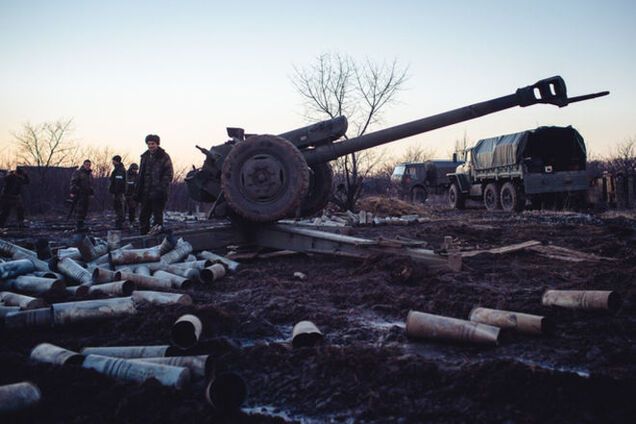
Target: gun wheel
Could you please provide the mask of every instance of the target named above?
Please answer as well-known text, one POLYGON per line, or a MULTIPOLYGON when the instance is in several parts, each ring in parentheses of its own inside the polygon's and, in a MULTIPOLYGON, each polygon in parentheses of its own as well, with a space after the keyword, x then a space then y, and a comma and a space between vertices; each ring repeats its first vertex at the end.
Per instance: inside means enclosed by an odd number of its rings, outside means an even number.
POLYGON ((258 222, 269 222, 294 215, 300 206, 309 186, 309 170, 302 154, 292 143, 280 137, 269 135, 257 135, 239 143, 234 146, 224 161, 222 171, 221 186, 229 207, 238 215, 248 220, 258 222))
POLYGON ((330 200, 332 192, 333 178, 333 172, 331 166, 327 163, 320 163, 311 166, 310 180, 308 192, 301 204, 301 217, 311 216, 321 211, 326 207, 330 200))

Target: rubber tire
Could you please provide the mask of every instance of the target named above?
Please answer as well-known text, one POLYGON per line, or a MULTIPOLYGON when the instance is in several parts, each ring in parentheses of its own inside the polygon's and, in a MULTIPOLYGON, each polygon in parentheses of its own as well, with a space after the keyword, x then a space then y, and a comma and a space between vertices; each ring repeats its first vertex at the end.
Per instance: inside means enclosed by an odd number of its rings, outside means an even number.
POLYGON ((483 202, 487 210, 492 211, 501 209, 500 195, 498 187, 495 183, 490 183, 485 186, 483 197, 483 202))
POLYGON ((465 209, 465 204, 466 198, 464 194, 460 190, 456 183, 452 183, 449 189, 448 195, 449 203, 451 208, 460 210, 465 209))
POLYGON ((511 182, 506 182, 501 188, 500 195, 501 205, 503 210, 507 212, 520 212, 524 210, 525 206, 525 196, 521 189, 517 186, 511 182), (510 198, 510 201, 505 200, 510 198))
POLYGON ((412 188, 410 194, 410 199, 411 203, 413 203, 424 204, 425 202, 428 197, 428 192, 425 187, 419 185, 412 188))
POLYGON ((271 222, 295 215, 304 197, 306 196, 309 184, 309 169, 301 152, 290 142, 280 137, 272 135, 256 135, 236 144, 224 160, 221 177, 221 186, 229 207, 238 215, 249 221, 258 222, 271 222), (285 169, 287 178, 286 185, 282 195, 270 202, 257 202, 244 196, 240 188, 240 170, 243 163, 252 157, 261 154, 273 155, 285 169))
POLYGON ((301 210, 300 213, 301 217, 310 217, 322 211, 327 205, 331 199, 333 183, 333 172, 331 166, 327 163, 320 163, 311 166, 310 181, 308 191, 300 206, 301 210))

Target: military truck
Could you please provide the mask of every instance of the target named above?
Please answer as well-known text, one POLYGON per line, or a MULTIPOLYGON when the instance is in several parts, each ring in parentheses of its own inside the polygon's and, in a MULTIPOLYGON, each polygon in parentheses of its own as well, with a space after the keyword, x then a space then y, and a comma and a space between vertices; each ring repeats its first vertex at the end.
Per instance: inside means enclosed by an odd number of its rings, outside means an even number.
POLYGON ((409 200, 414 203, 424 203, 430 194, 446 194, 450 184, 448 180, 447 174, 454 171, 458 165, 463 164, 454 157, 453 160, 430 160, 419 163, 403 163, 396 165, 391 177, 391 181, 396 187, 400 198, 409 200))
POLYGON ((548 204, 560 205, 566 200, 584 199, 589 185, 589 180, 586 170, 586 148, 583 138, 575 128, 569 127, 542 127, 517 133, 479 140, 475 145, 465 151, 465 163, 457 167, 456 171, 448 174, 449 184, 448 199, 451 207, 463 210, 467 199, 482 200, 487 210, 523 211, 528 201, 535 207, 542 207, 548 204))

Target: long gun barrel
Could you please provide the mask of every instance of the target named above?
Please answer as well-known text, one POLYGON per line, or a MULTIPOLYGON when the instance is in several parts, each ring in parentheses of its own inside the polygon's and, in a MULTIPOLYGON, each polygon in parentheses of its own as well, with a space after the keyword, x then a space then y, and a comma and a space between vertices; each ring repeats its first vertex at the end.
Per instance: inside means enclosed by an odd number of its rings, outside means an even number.
POLYGON ((302 152, 309 165, 327 162, 349 154, 422 133, 518 106, 524 107, 540 103, 551 104, 562 107, 575 102, 586 100, 607 95, 607 91, 569 98, 564 80, 559 76, 541 80, 534 84, 526 87, 520 88, 513 94, 482 102, 388 128, 336 143, 327 144, 302 152))

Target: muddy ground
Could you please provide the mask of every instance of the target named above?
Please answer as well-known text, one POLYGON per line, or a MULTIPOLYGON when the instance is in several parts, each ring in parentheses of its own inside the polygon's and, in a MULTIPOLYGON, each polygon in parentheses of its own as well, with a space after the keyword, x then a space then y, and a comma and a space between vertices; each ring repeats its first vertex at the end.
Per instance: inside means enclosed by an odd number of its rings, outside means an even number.
MULTIPOLYGON (((636 416, 636 290, 636 222, 631 218, 533 211, 512 216, 475 209, 460 212, 438 209, 430 211, 431 222, 408 226, 355 228, 352 235, 394 237, 398 235, 425 241, 436 249, 448 234, 464 249, 496 247, 532 239, 616 259, 612 261, 574 263, 545 258, 528 250, 504 255, 485 254, 465 259, 463 272, 437 272, 398 258, 381 257, 363 262, 340 258, 300 255, 247 262, 242 270, 209 287, 197 287, 192 293, 194 306, 146 307, 136 316, 116 321, 3 333, 0 345, 0 385, 30 379, 41 387, 44 399, 38 409, 10 418, 15 421, 50 422, 330 422, 574 422, 632 422, 636 416), (217 356, 218 369, 239 372, 249 385, 249 396, 242 411, 220 417, 202 400, 203 381, 183 391, 174 391, 150 382, 142 385, 119 383, 84 369, 30 364, 26 356, 38 342, 51 342, 70 349, 100 345, 166 344, 173 320, 185 312, 195 313, 205 320, 205 336, 200 350, 217 356), (557 323, 553 334, 537 337, 510 334, 496 347, 478 347, 407 339, 403 324, 410 309, 463 318, 477 305, 546 315, 557 323), (551 309, 541 305, 541 294, 547 288, 616 290, 623 297, 623 306, 614 314, 551 309), (327 336, 320 347, 291 350, 288 344, 293 323, 307 319, 314 321, 327 336), (414 271, 408 280, 395 270, 407 267, 414 271), (292 275, 296 270, 307 274, 306 281, 296 281, 292 275)), ((55 234, 61 238, 68 236, 62 228, 55 234)), ((42 226, 34 223, 31 238, 42 226)))

